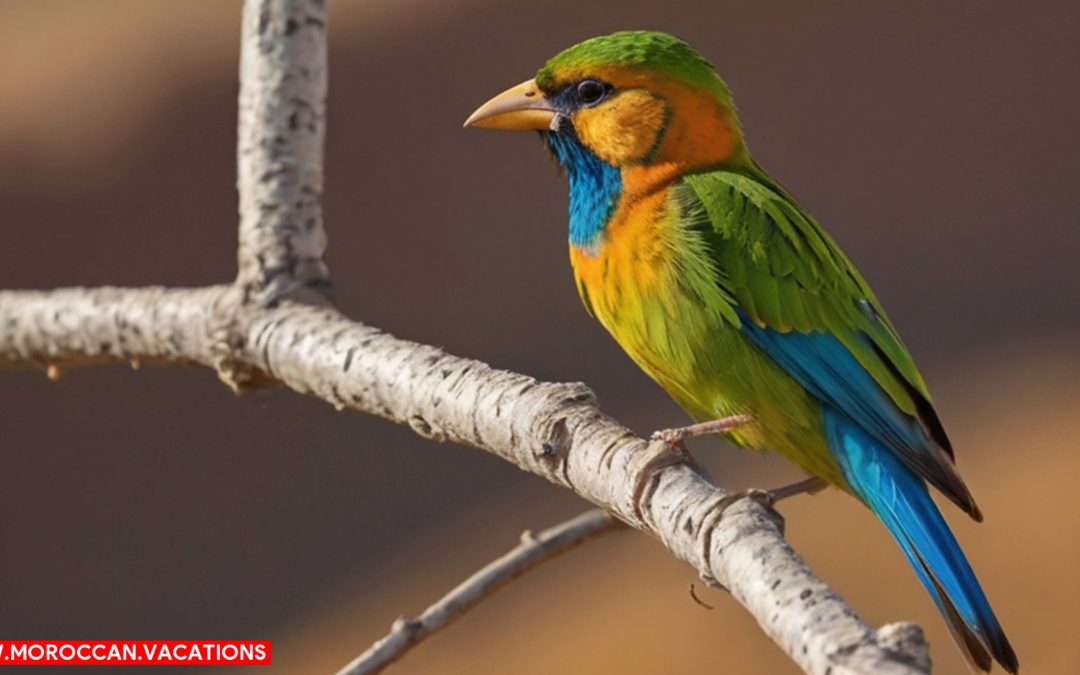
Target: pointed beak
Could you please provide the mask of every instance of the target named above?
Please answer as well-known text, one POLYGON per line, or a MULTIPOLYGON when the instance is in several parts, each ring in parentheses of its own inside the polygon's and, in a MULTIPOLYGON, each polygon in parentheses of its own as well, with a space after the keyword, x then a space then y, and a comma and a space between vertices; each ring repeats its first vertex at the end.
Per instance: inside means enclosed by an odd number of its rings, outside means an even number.
POLYGON ((471 114, 462 126, 508 130, 551 130, 556 120, 556 112, 537 85, 535 81, 531 79, 505 91, 486 102, 471 114))

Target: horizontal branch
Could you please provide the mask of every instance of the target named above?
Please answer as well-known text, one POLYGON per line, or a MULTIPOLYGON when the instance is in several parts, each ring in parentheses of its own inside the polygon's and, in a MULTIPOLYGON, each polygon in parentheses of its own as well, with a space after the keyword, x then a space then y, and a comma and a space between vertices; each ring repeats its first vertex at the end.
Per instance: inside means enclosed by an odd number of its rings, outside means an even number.
POLYGON ((650 461, 668 451, 662 442, 647 442, 603 413, 585 384, 549 383, 445 353, 439 348, 407 341, 346 318, 332 308, 285 302, 267 309, 234 310, 228 286, 198 290, 136 289, 69 289, 53 292, 0 292, 0 365, 162 358, 219 366, 219 326, 229 326, 231 359, 266 378, 336 405, 378 415, 409 426, 425 437, 456 442, 486 450, 575 493, 633 526, 657 537, 675 556, 691 564, 706 582, 722 585, 753 614, 765 632, 809 674, 864 673, 910 675, 929 672, 928 650, 920 629, 913 624, 895 624, 874 632, 825 584, 785 542, 772 510, 753 500, 739 500, 726 509, 719 508, 726 494, 687 464, 675 464, 649 475, 650 461), (640 495, 635 488, 646 477, 648 488, 640 495))
POLYGON ((337 675, 372 675, 379 672, 402 656, 407 651, 435 632, 447 626, 477 604, 531 569, 573 548, 587 539, 607 532, 621 524, 602 509, 593 509, 536 535, 529 531, 523 533, 520 543, 513 550, 482 568, 425 610, 417 620, 402 617, 395 621, 389 634, 339 671, 337 675))
POLYGON ((149 360, 187 361, 214 367, 216 327, 236 296, 230 285, 191 289, 155 287, 137 288, 69 288, 50 291, 0 291, 0 367, 36 365, 43 367, 116 361, 149 360))
MULTIPOLYGON (((245 321, 234 359, 295 390, 321 398, 340 408, 353 408, 406 424, 425 437, 482 448, 572 491, 638 528, 657 536, 674 555, 693 565, 705 581, 725 586, 757 619, 766 633, 809 673, 929 673, 928 649, 918 626, 898 623, 873 632, 786 544, 770 510, 753 500, 741 500, 723 511, 717 509, 726 494, 684 463, 658 471, 638 503, 635 489, 650 460, 667 451, 662 442, 648 443, 602 413, 588 387, 579 383, 549 383, 448 354, 435 347, 403 340, 346 318, 331 308, 285 303, 273 309, 253 310, 245 321)), ((229 287, 156 289, 64 289, 56 292, 0 291, 0 365, 82 363, 107 360, 166 359, 216 365, 215 326, 236 325, 229 287)))
POLYGON ((874 632, 822 581, 786 543, 771 510, 751 499, 740 500, 725 510, 717 509, 727 494, 684 463, 657 471, 644 495, 635 489, 655 457, 669 451, 663 442, 648 443, 598 409, 593 393, 582 383, 545 383, 474 360, 448 355, 439 348, 403 340, 345 318, 332 309, 287 304, 254 317, 243 360, 297 391, 323 398, 339 408, 353 408, 406 424, 423 436, 481 448, 568 489, 628 523, 659 538, 672 554, 692 565, 706 582, 723 586, 754 615, 765 632, 808 673, 838 675, 845 673, 908 674, 929 672, 928 649, 919 626, 898 623, 874 632))

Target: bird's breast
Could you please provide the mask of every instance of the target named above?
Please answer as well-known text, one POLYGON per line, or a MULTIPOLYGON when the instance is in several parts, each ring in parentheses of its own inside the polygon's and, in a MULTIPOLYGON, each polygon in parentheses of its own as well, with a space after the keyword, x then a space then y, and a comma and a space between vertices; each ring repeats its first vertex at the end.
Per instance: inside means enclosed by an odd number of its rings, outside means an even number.
POLYGON ((699 379, 711 373, 698 362, 708 335, 715 332, 716 319, 699 299, 687 293, 682 275, 688 262, 677 214, 669 205, 669 189, 665 188, 619 204, 600 239, 591 247, 571 247, 571 258, 577 287, 586 306, 635 362, 685 407, 694 406, 699 379))
POLYGON ((603 231, 596 241, 586 246, 571 245, 571 260, 578 289, 587 306, 600 322, 622 342, 621 337, 634 329, 644 318, 643 314, 650 305, 660 302, 671 292, 672 233, 665 221, 667 198, 667 189, 639 199, 625 199, 615 210, 603 231))

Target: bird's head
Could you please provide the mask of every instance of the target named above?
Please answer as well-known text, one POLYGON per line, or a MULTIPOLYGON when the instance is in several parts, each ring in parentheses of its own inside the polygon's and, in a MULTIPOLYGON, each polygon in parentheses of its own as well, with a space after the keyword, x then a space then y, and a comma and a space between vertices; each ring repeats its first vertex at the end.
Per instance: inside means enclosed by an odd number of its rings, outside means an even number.
POLYGON ((663 166, 686 170, 742 161, 747 157, 741 131, 728 89, 709 62, 685 42, 669 34, 647 31, 625 31, 584 41, 561 52, 542 67, 536 77, 511 88, 482 105, 467 119, 465 126, 511 130, 541 130, 557 156, 565 165, 578 154, 567 146, 580 146, 605 164, 618 169, 663 166))

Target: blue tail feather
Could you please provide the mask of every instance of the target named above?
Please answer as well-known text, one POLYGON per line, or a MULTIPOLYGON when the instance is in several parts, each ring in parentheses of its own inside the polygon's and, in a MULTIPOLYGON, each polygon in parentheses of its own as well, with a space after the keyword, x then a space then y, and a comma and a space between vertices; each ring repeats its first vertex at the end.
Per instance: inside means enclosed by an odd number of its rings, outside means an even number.
POLYGON ((1018 666, 1016 657, 966 558, 928 492, 925 483, 882 444, 846 417, 826 406, 823 417, 829 445, 853 490, 877 515, 900 546, 922 584, 934 600, 972 666, 989 671, 991 654, 1009 672, 1016 673, 1018 666))

